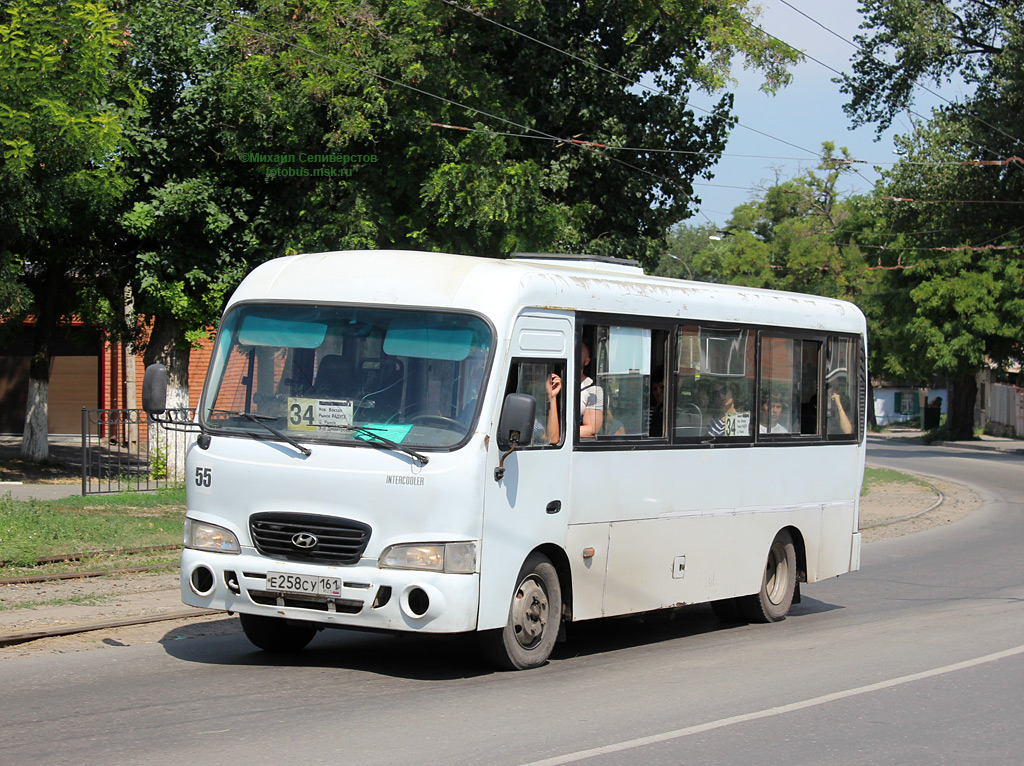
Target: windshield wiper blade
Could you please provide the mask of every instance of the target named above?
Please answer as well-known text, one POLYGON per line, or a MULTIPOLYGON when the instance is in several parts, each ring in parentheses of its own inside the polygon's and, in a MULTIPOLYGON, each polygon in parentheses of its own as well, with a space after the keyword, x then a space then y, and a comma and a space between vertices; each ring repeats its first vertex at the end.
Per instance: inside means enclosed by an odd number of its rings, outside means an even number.
POLYGON ((271 433, 294 447, 307 457, 311 455, 311 450, 286 434, 265 422, 267 420, 276 420, 277 418, 273 416, 261 415, 245 411, 235 411, 219 410, 215 409, 210 411, 221 414, 238 417, 243 417, 263 427, 271 433))
POLYGON ((420 466, 424 466, 429 462, 429 458, 425 455, 383 436, 370 427, 360 426, 342 426, 343 429, 355 432, 374 439, 392 449, 399 451, 412 457, 420 466))

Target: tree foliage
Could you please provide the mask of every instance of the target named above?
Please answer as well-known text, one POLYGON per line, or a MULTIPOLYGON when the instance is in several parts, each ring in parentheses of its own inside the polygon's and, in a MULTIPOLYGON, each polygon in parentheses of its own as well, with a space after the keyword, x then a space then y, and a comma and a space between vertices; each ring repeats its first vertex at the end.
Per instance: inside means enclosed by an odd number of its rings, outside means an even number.
POLYGON ((725 231, 714 233, 702 228, 694 230, 703 234, 698 249, 688 245, 695 240, 677 232, 670 241, 670 252, 689 266, 690 276, 700 280, 829 296, 858 301, 864 293, 866 277, 862 252, 851 235, 851 206, 838 192, 839 181, 849 168, 847 151, 843 148, 836 157, 834 144, 825 142, 821 167, 769 187, 760 198, 735 208, 725 231))
POLYGON ((262 2, 245 27, 236 30, 244 77, 275 116, 282 119, 297 96, 317 110, 321 135, 282 133, 265 151, 279 156, 318 150, 341 155, 376 156, 376 164, 356 163, 353 176, 338 184, 294 182, 309 191, 299 238, 326 246, 405 246, 489 255, 537 249, 615 253, 652 260, 668 227, 693 211, 693 178, 709 174, 733 123, 730 97, 725 94, 708 114, 698 116, 686 103, 692 87, 717 88, 737 55, 767 70, 769 81, 780 81, 793 53, 748 26, 746 2, 683 0, 658 3, 557 1, 543 4, 509 0, 478 3, 473 12, 442 2, 386 3, 318 0, 298 9, 262 2))
POLYGON ((954 436, 969 438, 972 433, 976 373, 989 359, 999 362, 1022 358, 1019 340, 1024 334, 1024 304, 1019 297, 1022 286, 1020 204, 1024 202, 1024 169, 1015 158, 1022 153, 1024 80, 1024 4, 1017 0, 923 2, 918 0, 886 3, 867 1, 869 33, 859 39, 865 48, 845 89, 852 95, 847 109, 861 121, 886 126, 896 111, 907 106, 916 86, 928 80, 945 81, 956 75, 975 88, 968 97, 935 110, 930 121, 901 139, 902 161, 884 176, 880 196, 885 265, 890 269, 886 289, 891 295, 886 370, 924 377, 947 376, 954 384, 949 423, 954 436), (889 50, 902 65, 899 74, 876 59, 889 50))
POLYGON ((132 148, 126 133, 143 101, 142 93, 118 70, 127 42, 127 32, 114 11, 102 2, 26 0, 12 0, 0 7, 0 140, 3 152, 0 168, 0 265, 9 277, 20 267, 21 273, 4 289, 8 314, 34 315, 28 408, 22 451, 27 458, 47 458, 47 391, 53 343, 58 326, 74 315, 84 313, 87 300, 112 272, 111 256, 104 235, 110 232, 111 213, 130 186, 122 171, 132 148))
POLYGON ((841 90, 851 96, 845 109, 856 125, 875 123, 881 133, 899 112, 911 109, 920 86, 949 84, 959 78, 969 85, 984 90, 998 85, 998 61, 1012 55, 1019 42, 1022 18, 1020 0, 860 0, 865 20, 861 27, 869 31, 854 38, 860 47, 853 60, 853 75, 842 79, 841 90))

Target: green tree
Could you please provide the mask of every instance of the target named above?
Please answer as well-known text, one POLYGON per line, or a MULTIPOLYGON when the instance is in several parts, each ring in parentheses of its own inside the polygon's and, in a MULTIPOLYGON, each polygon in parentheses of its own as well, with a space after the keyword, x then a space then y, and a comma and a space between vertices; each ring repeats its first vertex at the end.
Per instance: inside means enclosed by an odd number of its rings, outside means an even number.
POLYGON ((694 275, 701 280, 807 293, 858 301, 863 294, 865 275, 863 253, 850 234, 848 202, 838 193, 838 182, 849 168, 848 153, 844 148, 836 157, 834 144, 825 142, 820 167, 769 187, 760 199, 745 203, 735 208, 725 230, 706 242, 691 258, 694 275))
POLYGON ((58 328, 73 315, 82 313, 86 294, 92 294, 113 269, 105 239, 110 212, 129 188, 122 171, 131 146, 125 135, 143 99, 131 82, 118 75, 117 64, 127 46, 127 33, 112 10, 102 2, 26 0, 11 0, 0 7, 0 140, 3 152, 0 170, 0 254, 6 272, 21 267, 21 275, 9 285, 19 313, 34 315, 27 410, 21 454, 32 460, 48 458, 47 408, 50 365, 58 328))
POLYGON ((902 160, 884 179, 880 203, 881 228, 891 233, 884 256, 888 272, 886 291, 892 294, 887 370, 928 378, 946 376, 953 384, 948 425, 953 438, 972 437, 977 372, 988 359, 1000 362, 1021 358, 1019 340, 1024 332, 1024 306, 1019 296, 1021 287, 1019 203, 1024 202, 1024 170, 1013 158, 1020 154, 1019 136, 1024 136, 1024 4, 1018 0, 902 0, 898 3, 864 0, 867 32, 857 39, 863 48, 855 60, 854 75, 842 86, 851 98, 846 110, 858 121, 887 126, 897 112, 910 106, 916 87, 933 82, 942 83, 958 76, 970 86, 969 95, 935 110, 929 122, 901 140, 902 160), (883 63, 894 56, 900 63, 899 68, 883 63))
MULTIPOLYGON (((517 250, 563 250, 632 255, 652 266, 670 226, 688 217, 694 209, 693 178, 710 174, 733 123, 730 96, 724 95, 709 113, 699 117, 687 103, 691 89, 719 90, 737 56, 764 70, 769 88, 782 82, 793 52, 749 26, 750 10, 744 0, 673 0, 661 3, 494 0, 477 4, 475 13, 437 2, 386 3, 318 0, 298 9, 265 1, 237 34, 244 77, 272 115, 285 115, 299 92, 304 102, 322 105, 321 145, 334 154, 374 155, 379 162, 355 166, 355 176, 338 185, 293 182, 306 190, 297 243, 339 246, 407 246, 498 256, 517 250), (655 82, 657 91, 639 87, 640 82, 655 82)), ((279 134, 274 154, 309 149, 309 134, 279 134)))

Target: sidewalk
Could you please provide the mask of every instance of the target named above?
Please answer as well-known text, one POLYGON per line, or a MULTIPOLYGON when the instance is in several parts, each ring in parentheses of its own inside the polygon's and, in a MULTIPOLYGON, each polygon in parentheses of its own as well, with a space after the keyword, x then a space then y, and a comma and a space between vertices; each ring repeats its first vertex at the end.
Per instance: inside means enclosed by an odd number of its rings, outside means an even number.
MULTIPOLYGON (((974 450, 992 451, 1010 454, 1019 454, 1024 455, 1024 440, 1005 437, 996 437, 983 434, 975 440, 935 441, 926 446, 939 447, 951 447, 974 450)), ((892 428, 885 432, 868 434, 868 442, 882 442, 892 440, 913 443, 919 443, 925 432, 919 430, 898 428, 892 428)))
POLYGON ((15 500, 51 500, 82 495, 82 451, 80 438, 67 436, 52 436, 49 441, 50 463, 30 465, 20 459, 21 436, 0 435, 0 468, 15 466, 12 471, 0 472, 0 479, 6 474, 7 480, 0 480, 0 499, 9 496, 15 500))
POLYGON ((53 484, 10 482, 0 482, 0 498, 9 497, 14 500, 23 501, 32 499, 41 500, 52 500, 75 496, 82 496, 81 482, 53 484))

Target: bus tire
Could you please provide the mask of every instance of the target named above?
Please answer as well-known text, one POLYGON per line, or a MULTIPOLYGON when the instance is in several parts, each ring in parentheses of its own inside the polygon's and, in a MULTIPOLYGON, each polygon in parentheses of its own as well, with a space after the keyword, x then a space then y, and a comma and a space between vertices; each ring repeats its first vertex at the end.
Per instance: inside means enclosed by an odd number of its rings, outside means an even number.
POLYGON ((254 645, 263 650, 276 653, 288 653, 301 651, 312 639, 318 630, 316 623, 292 621, 281 618, 240 613, 241 625, 246 636, 254 645))
POLYGON ((489 661, 501 670, 523 670, 538 667, 546 663, 554 647, 560 629, 562 610, 561 588, 557 572, 548 558, 538 552, 529 556, 520 571, 510 607, 508 620, 504 628, 485 632, 480 637, 482 651, 489 661))
POLYGON ((750 622, 765 623, 780 621, 786 617, 792 604, 795 590, 797 574, 795 545, 789 532, 783 529, 776 536, 769 550, 759 592, 743 598, 741 603, 743 614, 750 622))

